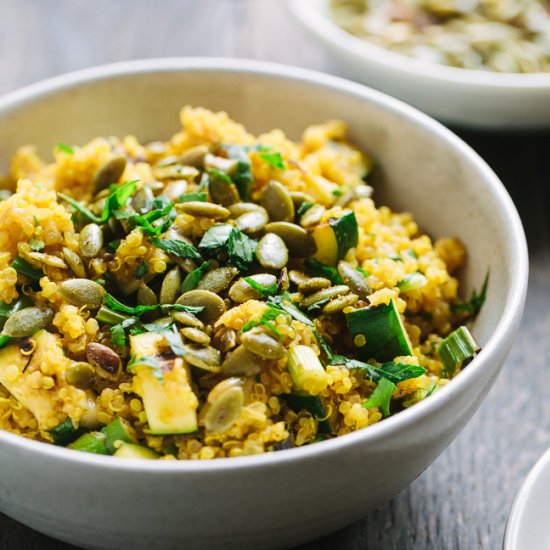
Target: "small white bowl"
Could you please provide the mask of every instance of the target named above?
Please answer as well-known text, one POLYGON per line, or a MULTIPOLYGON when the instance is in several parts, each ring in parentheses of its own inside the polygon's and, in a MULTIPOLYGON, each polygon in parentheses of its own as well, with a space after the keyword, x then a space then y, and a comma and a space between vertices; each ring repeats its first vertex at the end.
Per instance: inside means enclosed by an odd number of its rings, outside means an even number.
POLYGON ((448 130, 422 113, 381 93, 344 80, 300 69, 250 61, 198 58, 138 61, 95 68, 45 81, 0 99, 0 172, 4 171, 13 152, 22 144, 36 143, 41 154, 49 155, 56 142, 80 144, 96 136, 134 134, 142 141, 166 138, 179 129, 178 112, 185 104, 226 111, 255 134, 278 126, 296 140, 307 125, 338 118, 350 124, 350 137, 359 148, 369 151, 380 166, 381 182, 374 187, 377 203, 412 211, 420 225, 433 236, 458 235, 468 245, 469 261, 461 278, 464 295, 480 285, 489 266, 492 274, 487 300, 472 330, 484 349, 455 379, 428 399, 371 427, 325 442, 264 455, 204 461, 141 461, 116 459, 73 451, 0 432, 0 510, 41 532, 86 548, 123 549, 251 549, 288 547, 323 535, 356 520, 403 489, 447 447, 477 409, 497 375, 518 330, 525 299, 528 265, 526 243, 521 223, 512 201, 496 176, 474 151, 448 130))
POLYGON ((332 60, 335 71, 354 80, 371 86, 405 101, 440 120, 460 126, 491 129, 532 129, 550 126, 550 73, 526 74, 499 73, 455 68, 419 60, 387 50, 352 35, 338 27, 332 20, 329 7, 330 0, 288 0, 291 11, 303 25, 326 50, 332 60))
POLYGON ((532 468, 517 495, 510 512, 506 529, 503 550, 548 550, 550 546, 550 525, 549 521, 550 511, 550 502, 548 497, 550 490, 550 448, 544 454, 532 468))

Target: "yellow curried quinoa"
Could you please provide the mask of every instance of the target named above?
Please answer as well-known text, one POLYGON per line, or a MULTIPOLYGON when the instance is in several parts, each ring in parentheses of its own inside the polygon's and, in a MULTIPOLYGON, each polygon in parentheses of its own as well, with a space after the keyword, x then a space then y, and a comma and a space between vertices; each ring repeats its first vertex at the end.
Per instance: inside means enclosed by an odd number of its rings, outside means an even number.
POLYGON ((338 120, 306 128, 300 142, 291 142, 280 129, 255 137, 225 113, 187 107, 181 111, 182 130, 167 141, 141 144, 134 136, 98 138, 83 146, 56 145, 50 165, 39 157, 32 146, 21 147, 14 155, 0 206, 0 430, 97 454, 154 459, 207 459, 257 454, 295 447, 362 429, 431 395, 458 373, 479 349, 464 323, 476 315, 484 300, 487 284, 467 302, 459 302, 456 272, 467 256, 464 246, 455 237, 433 241, 420 231, 411 214, 375 206, 368 183, 373 162, 346 141, 346 125, 338 120))

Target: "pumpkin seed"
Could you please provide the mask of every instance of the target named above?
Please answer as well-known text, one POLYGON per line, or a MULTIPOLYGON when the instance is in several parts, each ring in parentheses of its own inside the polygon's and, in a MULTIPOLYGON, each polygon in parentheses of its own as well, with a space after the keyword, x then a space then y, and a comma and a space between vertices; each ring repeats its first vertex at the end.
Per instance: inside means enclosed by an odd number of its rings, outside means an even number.
POLYGON ((187 191, 188 182, 180 179, 180 180, 171 181, 165 185, 162 195, 167 198, 171 202, 176 202, 180 199, 178 198, 187 191))
POLYGON ((210 154, 206 154, 204 158, 204 164, 205 168, 215 170, 226 174, 231 177, 237 171, 238 165, 238 160, 234 159, 228 159, 210 154))
POLYGON ((297 191, 290 191, 289 193, 293 201, 296 212, 304 202, 315 203, 315 199, 310 195, 306 193, 297 191))
POLYGON ((110 184, 117 183, 125 170, 127 162, 125 156, 114 156, 98 168, 93 179, 94 194, 108 187, 110 184))
POLYGON ((102 344, 95 342, 90 342, 86 348, 86 356, 89 363, 97 369, 101 369, 110 375, 115 375, 119 373, 121 369, 121 360, 118 354, 110 348, 102 344))
POLYGON ((82 260, 78 254, 72 250, 66 247, 62 249, 63 256, 66 262, 75 275, 80 278, 86 278, 87 274, 84 264, 82 260))
POLYGON ((221 366, 222 372, 227 375, 241 375, 249 377, 256 376, 261 371, 263 362, 258 356, 251 353, 244 345, 240 345, 231 352, 227 354, 221 366))
POLYGON ((170 311, 170 317, 175 321, 183 325, 195 328, 200 329, 204 328, 204 323, 199 319, 192 314, 184 311, 170 311))
POLYGON ((288 270, 285 266, 283 269, 282 267, 279 277, 279 287, 281 292, 287 292, 290 286, 290 282, 288 274, 288 270))
POLYGON ((255 253, 256 258, 262 267, 269 269, 281 269, 288 263, 288 250, 282 238, 274 233, 268 233, 262 237, 258 243, 255 253))
POLYGON ((235 385, 226 387, 222 390, 218 390, 218 386, 228 381, 224 381, 214 388, 210 393, 217 392, 216 398, 208 398, 213 400, 212 401, 206 412, 204 419, 204 424, 207 431, 214 433, 222 433, 226 431, 236 422, 240 415, 244 404, 244 393, 242 387, 235 385))
POLYGON ((32 335, 49 325, 53 318, 54 314, 53 310, 49 308, 42 308, 32 306, 20 310, 12 314, 7 320, 1 333, 13 338, 24 338, 32 335))
POLYGON ((103 234, 100 226, 94 223, 90 223, 83 227, 79 236, 79 247, 82 254, 85 258, 92 258, 98 256, 103 246, 103 234))
POLYGON ((212 345, 218 349, 223 353, 226 353, 235 348, 237 344, 236 345, 237 334, 235 330, 231 328, 224 326, 220 326, 214 333, 212 339, 212 345))
POLYGON ((183 213, 197 217, 204 217, 217 220, 227 219, 230 215, 230 211, 226 208, 216 204, 198 201, 190 201, 185 203, 177 204, 176 209, 178 213, 183 213))
POLYGON ((220 352, 211 346, 204 347, 192 344, 192 345, 184 345, 183 357, 186 362, 191 365, 210 372, 220 372, 221 358, 220 352))
POLYGON ((237 218, 246 213, 252 212, 260 209, 265 210, 263 207, 255 203, 245 202, 239 202, 228 206, 232 218, 237 218))
POLYGON ((198 344, 206 345, 210 344, 210 337, 203 331, 196 328, 190 327, 185 327, 180 330, 180 332, 186 339, 198 344))
POLYGON ((86 362, 73 362, 67 369, 65 373, 65 378, 67 383, 80 389, 88 389, 95 383, 96 375, 93 366, 86 362))
POLYGON ((209 153, 208 147, 203 145, 199 145, 186 150, 180 156, 178 160, 179 163, 186 166, 192 166, 198 168, 203 168, 205 156, 209 153))
POLYGON ((173 164, 160 167, 158 163, 153 169, 153 174, 156 179, 161 180, 181 180, 179 181, 188 180, 194 180, 199 175, 199 171, 195 168, 190 166, 183 166, 179 164, 173 164))
POLYGON ((301 305, 305 307, 308 307, 317 302, 324 300, 336 298, 338 296, 343 294, 347 294, 350 290, 348 286, 344 285, 339 285, 323 289, 310 295, 302 300, 301 305))
POLYGON ((37 252, 30 252, 26 254, 26 259, 45 265, 62 269, 67 269, 68 266, 63 259, 53 255, 37 252))
POLYGON ((163 190, 165 186, 163 182, 158 181, 154 180, 148 180, 144 182, 144 186, 148 187, 154 193, 158 192, 163 190))
MULTIPOLYGON (((251 286, 243 277, 233 284, 229 291, 229 296, 235 303, 243 303, 248 301, 261 299, 261 295, 260 291, 251 286)), ((277 279, 274 275, 263 273, 251 275, 250 278, 264 287, 269 287, 272 285, 277 283, 277 279)))
POLYGON ((350 293, 336 298, 328 302, 323 308, 323 313, 328 314, 333 314, 343 310, 347 307, 355 304, 360 298, 355 294, 350 293))
POLYGON ((263 193, 261 204, 267 210, 270 219, 276 222, 278 221, 289 222, 293 220, 295 212, 294 204, 287 188, 279 182, 271 180, 267 185, 263 193))
POLYGON ((96 309, 101 306, 105 295, 105 289, 99 284, 89 279, 81 278, 75 278, 66 280, 60 283, 58 287, 61 295, 65 300, 79 307, 87 306, 90 309, 96 309))
POLYGON ((320 204, 315 204, 306 211, 300 220, 300 225, 306 228, 318 224, 321 220, 326 210, 324 206, 320 204))
POLYGON ((218 294, 228 287, 239 271, 236 267, 227 267, 220 267, 207 272, 200 280, 197 287, 199 289, 208 290, 216 294, 218 294))
POLYGON ((147 305, 145 306, 155 305, 159 303, 156 294, 149 286, 142 282, 137 292, 137 301, 139 305, 147 305))
POLYGON ((176 266, 167 273, 162 283, 159 296, 159 302, 162 304, 173 304, 178 296, 182 281, 181 273, 179 267, 176 266))
POLYGON ((262 330, 258 328, 254 328, 241 335, 241 342, 249 351, 265 359, 280 359, 286 356, 287 352, 283 345, 278 342, 275 338, 268 335, 262 330))
POLYGON ((243 214, 236 219, 236 224, 237 228, 246 233, 253 234, 258 232, 265 227, 265 225, 270 221, 266 210, 262 208, 257 209, 243 214))
POLYGON ((282 221, 268 223, 264 231, 277 234, 285 243, 289 251, 290 255, 299 258, 309 257, 314 255, 317 251, 317 247, 314 237, 303 228, 296 224, 282 221))
POLYGON ((132 294, 138 290, 142 282, 138 279, 128 281, 117 281, 116 283, 119 290, 124 296, 128 296, 132 294))
POLYGON ((300 271, 295 270, 291 270, 289 271, 289 275, 290 283, 291 281, 294 285, 299 286, 307 281, 310 277, 304 273, 300 271))
POLYGON ((136 212, 141 214, 150 211, 153 204, 154 198, 153 192, 149 186, 143 186, 135 192, 132 198, 131 203, 132 207, 136 212))
POLYGON ((201 306, 205 309, 201 312, 196 315, 204 322, 208 322, 219 317, 225 312, 226 308, 224 300, 219 296, 211 291, 199 289, 196 289, 186 292, 177 299, 176 303, 189 306, 201 306))
POLYGON ((345 284, 356 294, 363 300, 368 300, 368 296, 372 293, 372 291, 364 275, 357 270, 350 264, 344 261, 340 261, 337 268, 340 276, 345 284))
POLYGON ((211 174, 208 189, 212 202, 224 206, 228 206, 240 201, 239 193, 236 187, 233 183, 229 183, 216 175, 211 174))
POLYGON ((304 294, 310 294, 317 291, 325 288, 329 288, 332 284, 331 280, 321 277, 312 277, 307 280, 301 284, 298 285, 298 290, 304 294))

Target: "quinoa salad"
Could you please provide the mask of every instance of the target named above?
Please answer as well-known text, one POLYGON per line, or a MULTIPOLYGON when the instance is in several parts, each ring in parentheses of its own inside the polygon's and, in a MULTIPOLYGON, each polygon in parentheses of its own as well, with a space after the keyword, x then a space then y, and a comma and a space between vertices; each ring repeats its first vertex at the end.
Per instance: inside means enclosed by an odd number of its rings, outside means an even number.
POLYGON ((371 43, 414 58, 459 68, 508 73, 531 73, 550 72, 550 0, 330 0, 332 16, 336 24, 346 31, 371 43))
POLYGON ((410 213, 397 213, 374 203, 369 183, 374 162, 346 140, 346 125, 338 120, 308 127, 296 143, 278 129, 256 137, 224 113, 186 106, 181 112, 182 129, 167 141, 142 144, 134 136, 97 138, 84 145, 57 143, 49 164, 29 145, 14 154, 0 197, 0 429, 32 439, 91 453, 141 459, 209 459, 259 454, 298 447, 363 429, 436 393, 480 351, 466 324, 477 315, 485 299, 487 281, 465 301, 459 298, 457 272, 466 260, 466 247, 454 237, 433 241, 421 231, 410 213))

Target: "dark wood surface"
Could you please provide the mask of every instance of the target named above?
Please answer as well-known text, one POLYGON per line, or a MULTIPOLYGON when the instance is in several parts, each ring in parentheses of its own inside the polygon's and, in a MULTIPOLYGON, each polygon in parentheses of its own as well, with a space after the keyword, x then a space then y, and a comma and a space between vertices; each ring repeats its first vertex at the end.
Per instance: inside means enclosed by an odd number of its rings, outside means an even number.
MULTIPOLYGON (((501 549, 506 519, 515 494, 528 471, 550 443, 550 353, 547 339, 550 334, 550 224, 550 131, 533 134, 488 133, 457 131, 496 170, 515 201, 525 226, 530 250, 530 284, 525 314, 518 339, 497 382, 477 414, 452 445, 424 474, 393 500, 348 528, 305 546, 301 550, 364 549, 501 549)), ((0 0, 0 94, 57 74, 99 64, 130 59, 172 56, 226 56, 262 59, 330 71, 323 54, 291 18, 281 0, 100 0, 0 0)), ((0 514, 0 550, 67 549, 72 548, 34 531, 0 514)))

